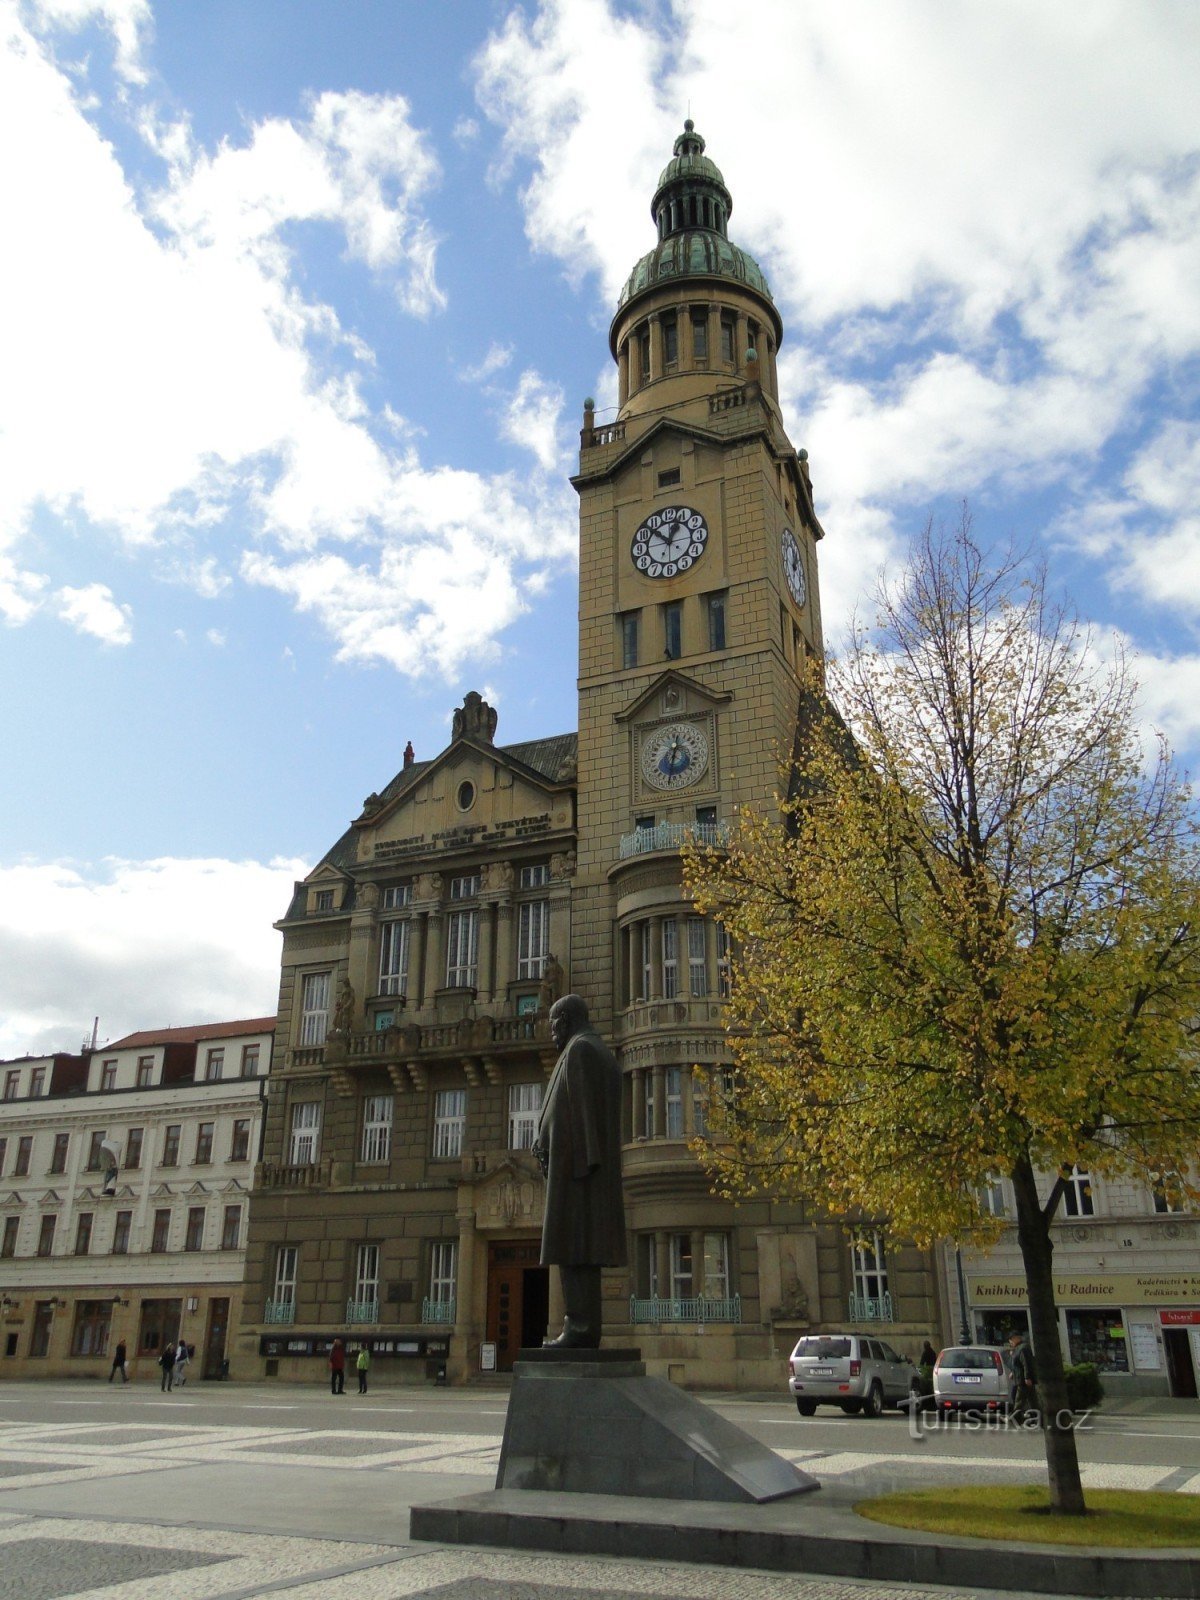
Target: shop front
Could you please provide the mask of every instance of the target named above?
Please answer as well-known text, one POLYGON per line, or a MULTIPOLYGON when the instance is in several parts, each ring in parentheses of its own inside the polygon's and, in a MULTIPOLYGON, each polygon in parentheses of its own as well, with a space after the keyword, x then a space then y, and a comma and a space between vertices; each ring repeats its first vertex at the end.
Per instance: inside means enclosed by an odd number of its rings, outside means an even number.
MULTIPOLYGON (((1056 1279, 1055 1289, 1064 1361, 1095 1365, 1111 1397, 1144 1394, 1196 1399, 1200 1372, 1200 1273, 1065 1273, 1056 1279)), ((975 1337, 981 1343, 1003 1343, 1012 1331, 1028 1332, 1027 1290, 1022 1276, 1015 1274, 980 1274, 967 1277, 967 1295, 975 1337)))

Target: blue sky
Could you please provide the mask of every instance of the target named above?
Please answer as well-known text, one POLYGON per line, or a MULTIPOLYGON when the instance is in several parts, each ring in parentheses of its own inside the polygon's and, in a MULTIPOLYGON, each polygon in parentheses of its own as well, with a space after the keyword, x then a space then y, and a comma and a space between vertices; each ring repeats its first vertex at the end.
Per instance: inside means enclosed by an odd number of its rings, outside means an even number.
POLYGON ((98 1014, 102 1038, 140 1027, 256 1014, 274 1009, 279 915, 291 886, 399 765, 405 742, 434 755, 465 690, 478 687, 499 708, 502 743, 575 726, 575 499, 569 484, 583 398, 616 399, 605 334, 621 281, 653 239, 648 200, 689 110, 734 194, 731 234, 763 264, 786 324, 780 371, 791 438, 808 449, 822 522, 821 585, 829 643, 923 521, 969 499, 984 537, 1025 539, 1099 632, 1135 651, 1146 723, 1163 728, 1190 768, 1200 745, 1200 425, 1200 168, 1194 93, 1200 77, 1200 10, 1190 0, 948 6, 941 0, 692 0, 688 3, 189 0, 0 0, 0 199, 7 243, 0 261, 0 723, 9 758, 0 832, 0 1055, 77 1046, 98 1014))

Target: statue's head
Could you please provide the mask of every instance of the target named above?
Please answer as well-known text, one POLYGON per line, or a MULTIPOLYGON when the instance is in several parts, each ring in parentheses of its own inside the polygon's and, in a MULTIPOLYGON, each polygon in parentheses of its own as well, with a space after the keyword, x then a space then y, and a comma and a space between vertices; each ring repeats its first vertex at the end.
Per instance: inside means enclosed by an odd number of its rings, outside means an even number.
POLYGON ((550 1009, 549 1018, 551 1036, 557 1048, 562 1049, 569 1039, 588 1025, 589 1016, 586 1004, 580 995, 568 994, 557 1000, 550 1009))

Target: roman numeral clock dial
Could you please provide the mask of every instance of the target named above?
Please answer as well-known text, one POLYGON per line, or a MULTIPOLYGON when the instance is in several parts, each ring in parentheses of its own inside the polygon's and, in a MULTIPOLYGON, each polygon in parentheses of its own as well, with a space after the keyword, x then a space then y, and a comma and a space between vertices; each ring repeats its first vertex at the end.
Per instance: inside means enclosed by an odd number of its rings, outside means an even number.
POLYGON ((633 537, 631 545, 631 559, 638 572, 652 579, 671 578, 690 569, 704 553, 709 533, 704 517, 689 506, 668 506, 653 513, 642 522, 633 537))

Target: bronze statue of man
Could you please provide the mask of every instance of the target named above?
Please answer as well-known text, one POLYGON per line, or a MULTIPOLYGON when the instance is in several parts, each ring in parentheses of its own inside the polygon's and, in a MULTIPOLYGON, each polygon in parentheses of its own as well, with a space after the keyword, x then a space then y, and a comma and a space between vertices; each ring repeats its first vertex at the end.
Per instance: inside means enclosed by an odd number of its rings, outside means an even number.
POLYGON ((561 1334, 544 1342, 558 1348, 598 1348, 601 1337, 601 1267, 626 1264, 626 1245, 620 1165, 621 1095, 620 1071, 612 1053, 590 1024, 586 1004, 580 996, 570 993, 556 1001, 550 1011, 550 1033, 560 1052, 543 1101, 535 1149, 547 1181, 540 1263, 559 1267, 566 1313, 561 1334))

